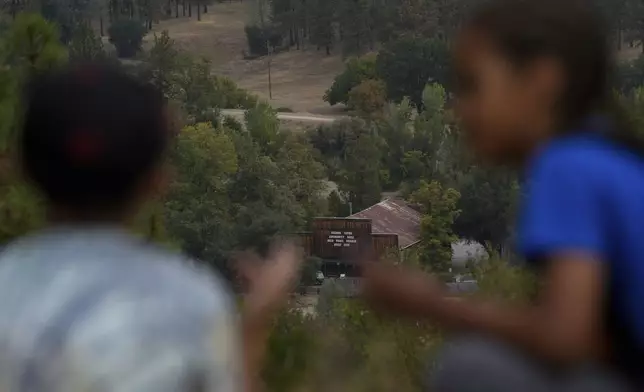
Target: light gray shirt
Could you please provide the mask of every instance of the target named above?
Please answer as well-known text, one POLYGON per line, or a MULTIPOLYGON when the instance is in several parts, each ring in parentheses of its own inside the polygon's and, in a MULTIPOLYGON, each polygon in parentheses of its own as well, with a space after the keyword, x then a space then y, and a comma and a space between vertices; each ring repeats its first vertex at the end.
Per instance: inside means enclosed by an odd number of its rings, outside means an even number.
POLYGON ((105 227, 64 227, 60 225, 21 239, 6 247, 0 254, 0 392, 42 392, 111 391, 135 392, 196 391, 231 392, 241 391, 239 362, 240 348, 233 303, 223 283, 188 260, 144 242, 117 228, 105 227))

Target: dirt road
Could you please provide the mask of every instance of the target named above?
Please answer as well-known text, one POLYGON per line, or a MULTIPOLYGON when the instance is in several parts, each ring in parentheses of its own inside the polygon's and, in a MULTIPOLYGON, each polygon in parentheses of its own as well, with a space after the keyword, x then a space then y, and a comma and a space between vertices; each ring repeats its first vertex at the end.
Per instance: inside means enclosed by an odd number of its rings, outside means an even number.
MULTIPOLYGON (((335 122, 333 121, 349 118, 346 116, 320 115, 305 113, 278 113, 277 116, 280 121, 302 122, 312 124, 318 123, 319 124, 324 123, 329 124, 335 122)), ((234 109, 222 109, 221 114, 233 117, 237 119, 243 119, 244 115, 244 110, 234 109)))

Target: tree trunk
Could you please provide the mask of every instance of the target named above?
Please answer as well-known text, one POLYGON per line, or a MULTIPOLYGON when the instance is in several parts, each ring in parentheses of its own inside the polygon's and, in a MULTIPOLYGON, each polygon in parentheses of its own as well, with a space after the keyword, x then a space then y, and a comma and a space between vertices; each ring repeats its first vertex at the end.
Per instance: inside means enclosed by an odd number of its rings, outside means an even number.
POLYGON ((202 8, 200 3, 198 0, 197 5, 197 15, 198 21, 201 21, 201 14, 202 8))
POLYGON ((191 18, 192 16, 192 2, 188 2, 188 17, 191 18))
POLYGON ((179 0, 175 0, 175 10, 176 18, 179 18, 179 0))
POLYGON ((203 13, 206 14, 208 13, 208 6, 209 5, 205 4, 203 6, 203 13))
POLYGON ((330 46, 328 45, 325 46, 326 52, 326 54, 327 56, 331 54, 330 50, 330 46))
POLYGON ((104 35, 104 22, 102 14, 101 13, 100 20, 100 34, 102 38, 104 35))
POLYGON ((182 4, 183 14, 184 18, 186 15, 186 0, 183 0, 182 4))

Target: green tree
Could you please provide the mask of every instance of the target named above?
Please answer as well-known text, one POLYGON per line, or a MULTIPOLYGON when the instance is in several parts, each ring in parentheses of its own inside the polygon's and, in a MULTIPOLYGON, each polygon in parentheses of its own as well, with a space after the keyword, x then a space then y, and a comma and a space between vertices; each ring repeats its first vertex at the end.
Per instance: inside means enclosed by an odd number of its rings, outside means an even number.
POLYGON ((169 35, 168 31, 164 30, 158 36, 155 32, 153 39, 153 45, 149 51, 145 53, 145 67, 141 75, 159 89, 169 98, 179 100, 182 98, 182 91, 177 80, 179 71, 184 64, 185 60, 176 48, 175 44, 169 35))
POLYGON ((376 70, 376 57, 373 55, 367 55, 360 57, 354 57, 347 60, 345 69, 342 74, 338 75, 334 80, 333 84, 326 92, 323 99, 332 106, 339 103, 348 104, 349 98, 349 92, 355 87, 361 84, 363 81, 371 79, 379 79, 376 70))
POLYGON ((101 38, 97 36, 89 24, 81 23, 75 29, 68 46, 69 48, 69 57, 71 61, 82 61, 103 60, 107 58, 101 38))
POLYGON ((462 238, 473 240, 485 246, 489 253, 501 253, 505 244, 511 235, 511 230, 515 215, 516 201, 519 195, 519 188, 515 174, 506 170, 496 169, 490 169, 474 166, 469 170, 461 175, 458 186, 461 196, 458 203, 458 208, 461 212, 455 222, 454 227, 455 232, 462 238))
POLYGON ((381 201, 381 195, 382 189, 380 177, 380 145, 381 141, 364 122, 357 120, 352 120, 344 124, 339 124, 338 127, 347 127, 346 143, 342 152, 343 163, 337 175, 337 180, 340 191, 346 195, 347 200, 353 204, 355 211, 366 208, 381 201))
MULTIPOLYGON (((389 173, 389 183, 388 185, 390 190, 397 190, 403 181, 412 181, 419 178, 413 177, 417 174, 407 172, 407 165, 412 162, 405 162, 404 159, 407 153, 423 146, 421 145, 413 145, 414 135, 415 135, 414 120, 417 116, 417 112, 408 99, 404 99, 400 104, 395 104, 391 103, 385 106, 383 114, 375 124, 379 135, 383 138, 385 147, 382 152, 382 165, 389 173)), ((420 151, 422 156, 416 156, 425 160, 424 153, 420 151)))
POLYGON ((438 83, 445 86, 448 80, 448 62, 450 57, 448 47, 444 41, 409 37, 405 37, 387 44, 379 53, 376 62, 377 74, 386 82, 389 99, 399 102, 405 97, 409 97, 418 108, 422 109, 423 91, 427 83, 438 83))
POLYGON ((206 121, 217 122, 219 118, 218 108, 252 109, 259 103, 257 97, 241 89, 231 80, 225 77, 212 74, 210 61, 203 59, 197 59, 179 51, 166 30, 159 35, 154 34, 154 44, 146 56, 145 64, 140 75, 163 91, 166 96, 180 104, 193 123, 206 121))
POLYGON ((305 212, 305 219, 309 221, 316 216, 320 216, 326 212, 327 207, 324 193, 327 187, 326 180, 326 173, 323 164, 317 159, 317 155, 306 139, 302 136, 294 133, 290 133, 286 137, 284 142, 277 154, 275 159, 282 171, 290 174, 286 178, 286 185, 294 197, 297 203, 302 207, 305 212))
POLYGON ((421 224, 421 239, 419 257, 421 263, 436 272, 445 272, 451 267, 452 253, 452 244, 458 240, 451 229, 459 213, 456 207, 460 194, 454 189, 444 189, 437 181, 427 182, 422 181, 419 189, 410 196, 410 201, 419 207, 423 213, 421 224))
POLYGON ((356 110, 358 114, 369 117, 376 116, 381 113, 386 103, 386 87, 383 81, 370 79, 362 82, 357 86, 350 90, 349 95, 348 106, 352 109, 356 110))
POLYGON ((56 25, 47 21, 37 14, 27 14, 19 14, 7 33, 4 43, 4 48, 8 65, 21 74, 28 77, 30 73, 48 70, 67 61, 68 55, 67 51, 60 41, 60 36, 56 25))
POLYGON ((311 2, 310 33, 310 39, 311 43, 319 48, 324 46, 326 55, 330 55, 335 40, 334 27, 334 21, 335 17, 334 8, 334 2, 330 0, 314 0, 311 2))
POLYGON ((18 125, 17 113, 22 111, 20 96, 26 80, 35 73, 45 71, 63 64, 67 59, 67 52, 59 40, 58 32, 55 25, 34 14, 19 14, 0 39, 0 217, 0 243, 5 243, 42 225, 44 216, 43 206, 40 199, 17 175, 10 158, 15 152, 14 140, 15 130, 18 125))
POLYGON ((265 154, 273 154, 278 150, 281 144, 282 138, 280 131, 280 123, 277 117, 277 112, 269 105, 265 103, 261 103, 256 107, 246 111, 245 116, 246 128, 254 140, 265 154))
POLYGON ((148 29, 142 25, 140 21, 129 19, 121 19, 114 22, 108 29, 109 41, 116 47, 117 53, 120 58, 132 58, 141 50, 143 39, 148 29))
POLYGON ((233 221, 230 201, 227 195, 228 185, 238 170, 238 159, 233 140, 223 129, 215 129, 209 124, 198 124, 187 127, 180 132, 172 158, 177 171, 176 179, 172 187, 165 206, 167 226, 172 236, 180 241, 183 250, 194 257, 222 267, 230 246, 234 246, 234 233, 229 229, 233 221))

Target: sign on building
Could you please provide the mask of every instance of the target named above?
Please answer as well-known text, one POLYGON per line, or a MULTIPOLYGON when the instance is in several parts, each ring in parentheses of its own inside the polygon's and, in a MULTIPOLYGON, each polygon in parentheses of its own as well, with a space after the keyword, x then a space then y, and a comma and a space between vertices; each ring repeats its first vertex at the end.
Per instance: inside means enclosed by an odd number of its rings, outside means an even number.
POLYGON ((314 220, 313 225, 313 254, 321 258, 330 259, 347 260, 355 257, 363 251, 368 249, 372 246, 371 229, 371 221, 363 219, 341 218, 319 218, 314 220))

